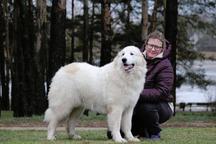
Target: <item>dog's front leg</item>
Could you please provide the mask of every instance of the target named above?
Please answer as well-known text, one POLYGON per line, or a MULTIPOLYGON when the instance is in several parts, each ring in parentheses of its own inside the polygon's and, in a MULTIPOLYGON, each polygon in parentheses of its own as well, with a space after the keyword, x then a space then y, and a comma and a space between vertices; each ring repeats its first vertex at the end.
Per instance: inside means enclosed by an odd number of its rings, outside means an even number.
POLYGON ((132 118, 133 110, 132 108, 128 108, 127 110, 123 112, 123 114, 121 124, 122 131, 123 131, 127 140, 130 141, 138 142, 140 141, 139 139, 134 137, 131 132, 131 126, 132 118))
POLYGON ((113 106, 109 108, 110 110, 107 115, 108 121, 107 119, 108 123, 108 128, 111 132, 113 140, 116 142, 128 142, 123 138, 122 137, 120 133, 120 127, 122 112, 123 111, 122 108, 120 108, 116 106, 113 106))

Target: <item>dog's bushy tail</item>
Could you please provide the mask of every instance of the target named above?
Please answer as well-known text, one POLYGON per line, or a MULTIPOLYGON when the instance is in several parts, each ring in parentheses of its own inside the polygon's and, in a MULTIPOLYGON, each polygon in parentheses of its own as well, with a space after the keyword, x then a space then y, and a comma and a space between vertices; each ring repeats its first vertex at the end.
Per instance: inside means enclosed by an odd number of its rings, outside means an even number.
POLYGON ((49 107, 45 112, 44 120, 42 121, 47 122, 48 122, 52 119, 53 113, 53 112, 49 107))

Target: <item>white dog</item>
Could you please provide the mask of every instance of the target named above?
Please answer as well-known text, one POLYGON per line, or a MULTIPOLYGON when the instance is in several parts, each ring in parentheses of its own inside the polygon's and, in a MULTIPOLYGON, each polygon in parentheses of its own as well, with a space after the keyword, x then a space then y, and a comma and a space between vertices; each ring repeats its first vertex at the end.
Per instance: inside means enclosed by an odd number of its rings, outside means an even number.
POLYGON ((65 66, 59 69, 53 78, 48 95, 49 107, 46 111, 44 120, 48 122, 48 134, 47 138, 51 140, 55 139, 55 133, 57 125, 61 120, 67 119, 67 131, 70 138, 79 139, 81 137, 75 133, 75 125, 81 114, 83 113, 84 109, 89 109, 101 113, 107 114, 108 128, 111 131, 112 137, 115 142, 137 141, 140 141, 131 134, 131 123, 133 110, 143 88, 145 80, 146 68, 146 62, 142 54, 139 49, 133 46, 128 46, 118 53, 113 62, 110 63, 102 67, 93 66, 86 63, 73 63, 65 66), (124 133, 126 139, 122 138, 120 132, 120 128, 124 133))

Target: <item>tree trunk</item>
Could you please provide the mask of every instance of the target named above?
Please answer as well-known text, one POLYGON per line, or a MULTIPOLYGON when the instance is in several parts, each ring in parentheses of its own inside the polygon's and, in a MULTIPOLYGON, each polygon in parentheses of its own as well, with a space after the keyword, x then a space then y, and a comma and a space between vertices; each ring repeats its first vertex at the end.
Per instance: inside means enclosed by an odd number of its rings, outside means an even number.
MULTIPOLYGON (((171 43, 172 47, 171 56, 171 60, 174 71, 174 77, 176 78, 176 49, 177 25, 178 8, 178 4, 177 0, 168 0, 166 1, 165 14, 165 36, 167 40, 171 43)), ((173 94, 174 98, 174 109, 175 111, 176 101, 176 92, 175 88, 176 80, 175 78, 174 80, 174 86, 172 94, 173 94)))
POLYGON ((65 34, 66 13, 66 0, 54 0, 52 1, 51 20, 51 25, 50 44, 49 50, 48 69, 47 82, 49 87, 51 79, 59 68, 64 65, 65 59, 65 51, 66 47, 65 34))
POLYGON ((34 99, 36 96, 35 92, 38 86, 34 83, 37 79, 36 74, 37 76, 36 67, 34 56, 35 56, 34 49, 34 38, 35 40, 34 33, 33 15, 32 6, 32 2, 31 0, 27 0, 25 1, 15 1, 15 33, 16 37, 14 62, 13 91, 14 89, 13 94, 14 102, 13 100, 14 108, 14 116, 16 117, 27 116, 32 116, 34 109, 34 99))
POLYGON ((14 7, 14 2, 11 0, 5 0, 6 2, 7 7, 10 7, 7 9, 6 24, 6 51, 5 49, 6 57, 6 78, 8 90, 9 102, 9 109, 12 110, 12 96, 10 92, 11 90, 10 85, 11 87, 12 81, 12 64, 14 59, 13 58, 13 53, 14 43, 13 43, 15 38, 14 37, 14 13, 11 12, 14 7))
POLYGON ((145 41, 146 38, 148 34, 148 0, 142 0, 142 19, 141 23, 143 24, 141 24, 142 28, 141 39, 143 41, 145 41))
POLYGON ((4 79, 5 75, 4 74, 4 44, 5 36, 4 38, 5 30, 5 20, 3 8, 3 1, 0 1, 0 20, 1 18, 0 25, 0 87, 1 85, 0 94, 1 94, 0 97, 0 115, 1 117, 2 101, 3 91, 4 79))
POLYGON ((149 30, 151 31, 155 31, 157 26, 157 11, 160 5, 159 4, 160 1, 159 0, 155 0, 154 4, 153 13, 152 11, 151 21, 149 22, 151 22, 149 30))
POLYGON ((88 12, 88 0, 84 0, 84 35, 83 40, 84 38, 83 47, 83 51, 82 49, 83 53, 83 61, 88 61, 88 32, 89 22, 88 18, 89 20, 88 15, 89 15, 88 12))
POLYGON ((94 37, 94 24, 95 10, 95 3, 96 2, 92 1, 92 9, 91 24, 90 35, 89 40, 90 38, 89 54, 89 63, 91 63, 92 65, 93 61, 93 51, 94 37))
POLYGON ((23 38, 24 26, 23 22, 25 21, 24 17, 21 15, 25 15, 23 13, 23 1, 15 1, 14 4, 14 9, 15 15, 14 13, 15 23, 15 40, 16 38, 14 45, 14 59, 12 75, 12 81, 13 79, 12 88, 13 105, 14 115, 15 117, 24 116, 24 102, 25 98, 24 87, 24 53, 23 42, 24 42, 23 38))
POLYGON ((25 102, 26 104, 24 108, 25 112, 25 116, 32 116, 34 112, 35 101, 34 101, 37 96, 38 92, 37 94, 38 85, 37 84, 38 76, 35 59, 35 45, 34 47, 35 38, 34 29, 33 8, 32 0, 27 0, 24 11, 25 13, 25 26, 24 30, 25 30, 26 37, 24 36, 23 40, 24 52, 24 59, 25 69, 24 69, 26 76, 25 74, 24 81, 25 89, 24 89, 26 100, 25 102))
POLYGON ((3 86, 2 89, 2 110, 9 110, 10 106, 9 99, 9 32, 8 25, 9 27, 8 22, 9 21, 8 14, 9 16, 8 11, 8 2, 7 0, 3 0, 4 4, 3 5, 4 17, 5 15, 4 19, 5 25, 4 24, 5 28, 4 27, 5 31, 4 36, 5 43, 4 48, 3 52, 4 50, 4 82, 2 86, 3 86))
POLYGON ((4 110, 9 110, 9 95, 8 78, 7 72, 6 57, 6 40, 7 36, 6 29, 6 24, 7 4, 7 0, 6 2, 5 0, 0 3, 1 5, 1 16, 0 31, 1 47, 0 45, 1 51, 1 61, 0 65, 1 71, 1 93, 2 91, 1 100, 1 109, 4 110))
POLYGON ((130 31, 130 26, 131 28, 130 23, 130 17, 132 9, 131 2, 131 0, 127 0, 127 13, 126 20, 126 24, 125 28, 126 26, 126 31, 130 31))
POLYGON ((124 17, 125 17, 125 26, 124 30, 126 35, 125 38, 124 46, 125 45, 131 44, 131 28, 132 30, 131 25, 131 15, 132 9, 131 0, 126 0, 124 4, 124 11, 125 11, 127 12, 124 17))
POLYGON ((74 7, 74 0, 71 1, 72 5, 72 9, 71 7, 72 14, 72 18, 71 21, 72 21, 71 30, 71 55, 70 62, 73 62, 74 60, 74 56, 75 42, 75 38, 74 40, 75 36, 75 32, 74 21, 74 10, 75 12, 74 7))
MULTIPOLYGON (((0 118, 1 116, 1 95, 0 97, 0 118)), ((0 78, 1 80, 1 76, 0 78)))
POLYGON ((46 0, 38 0, 37 3, 37 8, 36 15, 37 19, 36 22, 37 26, 36 33, 36 46, 35 53, 36 71, 37 75, 35 75, 36 79, 35 83, 37 90, 36 88, 35 95, 36 96, 34 99, 34 114, 43 114, 47 106, 47 102, 46 99, 44 82, 45 82, 44 78, 45 72, 45 65, 46 55, 43 54, 45 53, 47 48, 46 45, 47 41, 46 32, 47 25, 46 4, 46 0))
POLYGON ((8 0, 5 0, 5 5, 4 3, 6 10, 6 17, 5 21, 6 37, 6 48, 5 46, 6 50, 5 49, 6 57, 5 61, 6 65, 6 87, 7 99, 6 97, 7 101, 7 105, 6 109, 9 110, 10 110, 10 105, 9 90, 10 76, 11 78, 10 74, 11 64, 11 52, 9 44, 9 13, 8 4, 8 0))
POLYGON ((108 0, 103 0, 102 3, 102 30, 101 35, 102 39, 101 46, 101 52, 100 65, 102 66, 110 62, 111 60, 111 33, 112 35, 111 30, 111 23, 110 6, 110 1, 108 0))

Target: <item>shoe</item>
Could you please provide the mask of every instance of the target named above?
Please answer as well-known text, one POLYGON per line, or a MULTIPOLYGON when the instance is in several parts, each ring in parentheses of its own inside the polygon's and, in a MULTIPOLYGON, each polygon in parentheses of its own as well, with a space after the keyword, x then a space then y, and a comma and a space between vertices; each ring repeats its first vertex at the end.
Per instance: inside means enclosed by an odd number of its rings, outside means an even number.
POLYGON ((150 136, 151 141, 152 140, 160 140, 160 133, 153 135, 150 136))
POLYGON ((135 134, 132 135, 139 137, 137 138, 144 138, 149 139, 150 137, 149 133, 148 133, 147 129, 144 129, 140 131, 135 134))
POLYGON ((149 137, 149 133, 146 128, 145 130, 144 128, 143 133, 143 137, 145 138, 149 138, 150 136, 149 137))

